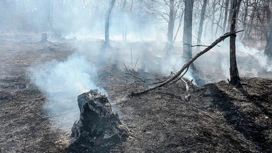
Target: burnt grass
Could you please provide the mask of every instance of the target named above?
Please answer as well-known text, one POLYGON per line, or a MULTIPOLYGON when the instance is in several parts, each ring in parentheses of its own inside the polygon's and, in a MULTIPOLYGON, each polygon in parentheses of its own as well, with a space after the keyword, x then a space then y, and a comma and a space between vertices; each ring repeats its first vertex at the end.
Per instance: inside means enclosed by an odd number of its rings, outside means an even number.
MULTIPOLYGON (((116 148, 112 149, 112 152, 125 152, 129 153, 140 152, 159 152, 163 153, 168 152, 272 152, 272 80, 268 78, 241 78, 242 88, 236 88, 229 85, 227 81, 222 81, 199 86, 194 85, 188 80, 184 79, 139 96, 127 96, 132 92, 140 91, 168 78, 155 73, 140 70, 127 69, 120 63, 108 62, 110 63, 97 63, 98 71, 98 77, 97 84, 105 89, 115 111, 119 113, 120 118, 129 131, 129 138, 116 148), (184 81, 188 84, 189 89, 186 88, 184 81)), ((39 43, 21 42, 1 41, 0 91, 0 152, 63 152, 68 143, 69 134, 53 128, 50 124, 48 114, 42 109, 46 96, 34 85, 30 83, 27 70, 31 65, 39 64, 51 60, 65 60, 74 50, 70 42, 52 43, 39 43)))
POLYGON ((189 80, 181 80, 177 82, 139 96, 127 96, 132 92, 139 91, 147 88, 152 84, 167 79, 167 77, 158 77, 158 75, 140 71, 136 72, 132 70, 121 70, 113 65, 109 65, 108 68, 103 69, 100 77, 102 84, 107 91, 111 100, 119 106, 121 113, 121 118, 131 132, 131 135, 128 141, 122 144, 123 152, 271 152, 272 148, 272 115, 271 94, 272 80, 260 78, 242 78, 241 81, 243 88, 237 88, 229 85, 227 81, 223 81, 207 84, 201 87, 193 85, 189 80), (189 91, 184 84, 184 81, 189 85, 189 91))
POLYGON ((1 62, 0 71, 0 153, 29 152, 63 152, 63 148, 65 147, 65 134, 61 133, 56 129, 52 129, 49 120, 47 112, 44 111, 42 107, 46 98, 44 94, 34 85, 29 81, 28 68, 34 64, 38 64, 50 60, 64 60, 71 53, 71 49, 64 44, 58 44, 44 43, 44 44, 33 42, 0 41, 0 64, 1 62))

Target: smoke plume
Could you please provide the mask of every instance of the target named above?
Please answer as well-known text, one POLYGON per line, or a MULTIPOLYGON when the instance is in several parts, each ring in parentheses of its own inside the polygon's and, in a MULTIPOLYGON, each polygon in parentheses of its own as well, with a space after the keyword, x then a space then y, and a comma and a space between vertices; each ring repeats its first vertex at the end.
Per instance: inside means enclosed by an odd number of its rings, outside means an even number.
POLYGON ((47 111, 53 126, 66 130, 70 128, 79 115, 77 100, 78 95, 91 89, 98 89, 104 93, 103 89, 96 86, 94 81, 96 80, 96 70, 94 65, 86 60, 83 56, 77 55, 72 55, 65 61, 60 62, 56 61, 52 61, 39 65, 30 68, 30 76, 31 80, 42 92, 46 94, 46 101, 43 108, 47 111))

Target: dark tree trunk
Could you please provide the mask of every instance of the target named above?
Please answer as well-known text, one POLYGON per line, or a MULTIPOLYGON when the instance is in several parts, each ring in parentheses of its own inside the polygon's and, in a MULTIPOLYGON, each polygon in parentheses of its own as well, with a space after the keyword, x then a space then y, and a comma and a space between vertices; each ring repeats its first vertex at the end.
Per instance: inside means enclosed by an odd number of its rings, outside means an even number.
MULTIPOLYGON (((206 9, 208 1, 209 0, 204 0, 203 5, 201 11, 201 15, 198 31, 197 44, 200 45, 201 44, 201 40, 203 29, 203 24, 205 19, 206 9)), ((200 48, 197 49, 200 50, 200 48)))
POLYGON ((105 38, 104 47, 106 47, 110 46, 109 39, 109 33, 110 21, 110 17, 115 1, 116 0, 111 0, 110 5, 107 11, 105 21, 105 38))
POLYGON ((169 12, 170 10, 169 15, 168 28, 167 39, 167 43, 165 49, 167 53, 168 55, 171 50, 172 50, 173 40, 173 33, 174 29, 175 17, 174 2, 174 0, 169 0, 169 12))
MULTIPOLYGON (((240 79, 237 65, 236 56, 236 34, 235 34, 231 36, 230 37, 230 84, 237 86, 240 86, 240 79)), ((230 32, 234 32, 236 30, 235 28, 238 15, 240 5, 241 1, 242 0, 232 0, 232 8, 230 12, 231 14, 231 19, 230 32)))
POLYGON ((187 61, 192 58, 192 47, 191 49, 192 43, 192 25, 193 9, 193 5, 194 1, 192 0, 185 0, 185 7, 184 20, 183 37, 183 56, 186 60, 187 61))
MULTIPOLYGON (((192 28, 193 10, 193 5, 194 1, 192 0, 185 0, 185 6, 184 21, 183 38, 183 56, 186 62, 190 60, 192 57, 192 28)), ((201 85, 205 84, 204 83, 202 79, 200 78, 198 74, 195 66, 193 62, 190 66, 193 79, 194 79, 196 84, 201 85)))

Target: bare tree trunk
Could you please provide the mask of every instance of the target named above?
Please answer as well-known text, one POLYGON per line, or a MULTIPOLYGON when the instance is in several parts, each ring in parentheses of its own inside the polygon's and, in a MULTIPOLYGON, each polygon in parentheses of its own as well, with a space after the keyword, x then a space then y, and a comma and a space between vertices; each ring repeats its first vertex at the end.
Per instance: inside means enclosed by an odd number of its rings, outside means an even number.
MULTIPOLYGON (((198 30, 197 45, 200 45, 201 44, 201 40, 203 29, 203 23, 205 19, 206 9, 208 1, 209 0, 204 0, 201 11, 201 16, 198 30)), ((200 50, 199 46, 198 49, 199 50, 200 50)))
MULTIPOLYGON (((236 56, 236 34, 235 34, 231 36, 230 37, 230 84, 237 86, 240 86, 240 79, 237 65, 236 56)), ((232 8, 230 12, 231 14, 231 19, 230 32, 235 32, 236 23, 238 15, 240 5, 241 1, 242 0, 232 0, 232 8)))
POLYGON ((183 37, 183 56, 186 60, 187 61, 192 58, 192 47, 191 49, 192 43, 192 25, 193 9, 193 5, 194 1, 192 0, 185 0, 185 7, 184 20, 183 37))
POLYGON ((107 11, 105 21, 105 41, 103 47, 107 47, 110 46, 109 39, 109 33, 110 21, 110 17, 115 1, 116 0, 111 0, 110 5, 107 11))
MULTIPOLYGON (((184 21, 183 38, 183 57, 184 57, 186 62, 190 60, 192 57, 192 28, 193 10, 193 5, 194 1, 192 0, 185 0, 185 6, 184 21)), ((194 79, 196 84, 201 85, 205 84, 204 83, 202 79, 200 78, 198 74, 195 66, 193 62, 190 66, 193 79, 194 79)))
POLYGON ((167 43, 165 49, 167 53, 168 55, 171 50, 172 50, 173 40, 173 35, 174 27, 175 19, 174 0, 169 0, 169 11, 170 9, 169 15, 168 28, 167 39, 167 43))

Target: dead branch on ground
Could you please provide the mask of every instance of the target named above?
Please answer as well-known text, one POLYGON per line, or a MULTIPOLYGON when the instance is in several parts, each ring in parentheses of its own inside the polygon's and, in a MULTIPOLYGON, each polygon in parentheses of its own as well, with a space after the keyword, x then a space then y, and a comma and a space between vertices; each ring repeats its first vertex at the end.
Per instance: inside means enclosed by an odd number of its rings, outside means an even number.
POLYGON ((226 38, 230 36, 243 31, 244 30, 242 30, 238 31, 230 32, 226 33, 213 42, 212 44, 202 51, 198 53, 186 63, 183 66, 175 75, 164 82, 156 86, 146 89, 146 90, 134 93, 133 91, 130 95, 131 96, 137 96, 148 92, 154 90, 163 86, 171 82, 180 76, 184 70, 185 70, 198 58, 202 55, 207 52, 215 46, 220 42, 224 40, 226 38))

